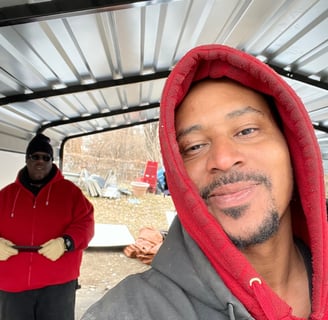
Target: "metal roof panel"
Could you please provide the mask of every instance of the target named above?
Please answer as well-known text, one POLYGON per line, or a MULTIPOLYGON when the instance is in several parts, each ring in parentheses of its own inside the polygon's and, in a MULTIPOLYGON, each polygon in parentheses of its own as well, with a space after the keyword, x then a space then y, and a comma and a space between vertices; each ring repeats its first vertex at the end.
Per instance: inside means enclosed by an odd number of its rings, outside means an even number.
MULTIPOLYGON (((328 2, 324 0, 195 0, 109 1, 81 0, 72 2, 59 0, 30 5, 27 0, 17 2, 3 1, 4 6, 0 11, 0 117, 0 149, 25 152, 25 145, 36 131, 44 130, 58 148, 69 138, 158 120, 158 108, 166 76, 181 56, 194 46, 207 43, 224 43, 248 52, 269 64, 285 77, 302 99, 316 128, 328 131, 328 2)), ((327 133, 317 133, 324 154, 328 154, 327 133)))

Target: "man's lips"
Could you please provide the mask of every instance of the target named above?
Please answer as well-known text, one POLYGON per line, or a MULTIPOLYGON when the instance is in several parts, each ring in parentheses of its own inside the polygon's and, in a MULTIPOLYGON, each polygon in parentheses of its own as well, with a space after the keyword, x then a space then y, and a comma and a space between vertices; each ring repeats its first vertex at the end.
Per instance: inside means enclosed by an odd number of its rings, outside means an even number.
POLYGON ((44 170, 44 166, 36 166, 35 169, 38 170, 44 170))
POLYGON ((221 186, 214 189, 210 194, 207 200, 209 204, 212 204, 219 208, 223 208, 232 207, 243 205, 247 202, 251 200, 256 194, 257 187, 261 183, 253 181, 243 181, 234 183, 221 186))

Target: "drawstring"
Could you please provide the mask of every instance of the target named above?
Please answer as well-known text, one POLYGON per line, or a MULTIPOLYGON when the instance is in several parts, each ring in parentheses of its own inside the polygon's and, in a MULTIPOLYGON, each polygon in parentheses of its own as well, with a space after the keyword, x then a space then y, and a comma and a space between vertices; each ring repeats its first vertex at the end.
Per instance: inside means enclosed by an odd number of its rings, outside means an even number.
POLYGON ((49 187, 48 191, 45 205, 48 206, 50 197, 51 187, 52 189, 52 183, 49 187))
MULTIPOLYGON (((15 210, 17 201, 20 193, 21 191, 21 189, 19 188, 16 194, 13 204, 12 209, 10 214, 10 218, 14 218, 15 214, 15 210)), ((52 187, 52 185, 51 184, 48 190, 47 195, 47 196, 45 204, 47 206, 49 205, 50 195, 52 187)), ((36 206, 36 203, 34 201, 33 208, 37 207, 36 206)))
POLYGON ((228 303, 228 311, 229 319, 232 320, 236 320, 234 312, 234 308, 232 304, 230 303, 228 303))
POLYGON ((272 302, 268 296, 263 288, 261 279, 259 278, 252 278, 249 282, 250 287, 252 288, 255 295, 262 309, 268 320, 272 320, 276 319, 275 312, 275 311, 272 305, 272 302))
POLYGON ((16 205, 18 197, 20 193, 21 189, 19 188, 17 192, 14 200, 12 209, 10 214, 10 218, 14 218, 16 205))

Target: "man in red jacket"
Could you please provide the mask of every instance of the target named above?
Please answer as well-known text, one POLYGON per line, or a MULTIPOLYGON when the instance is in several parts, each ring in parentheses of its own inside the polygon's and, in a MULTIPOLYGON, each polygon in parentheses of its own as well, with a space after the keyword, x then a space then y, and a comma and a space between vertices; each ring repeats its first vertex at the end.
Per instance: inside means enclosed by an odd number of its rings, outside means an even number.
POLYGON ((0 192, 0 319, 7 320, 74 320, 75 296, 83 251, 87 246, 94 234, 94 222, 93 207, 77 186, 65 179, 59 169, 53 162, 53 151, 49 138, 41 134, 37 134, 30 142, 26 151, 26 166, 19 172, 15 182, 3 188, 0 192))

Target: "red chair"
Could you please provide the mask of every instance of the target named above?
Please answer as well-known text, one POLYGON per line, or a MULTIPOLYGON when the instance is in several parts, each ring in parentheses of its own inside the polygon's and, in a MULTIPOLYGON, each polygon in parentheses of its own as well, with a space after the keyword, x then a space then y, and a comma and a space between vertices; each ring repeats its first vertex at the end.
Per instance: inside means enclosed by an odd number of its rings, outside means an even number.
POLYGON ((145 182, 149 183, 150 187, 149 186, 148 192, 153 193, 157 192, 156 191, 157 185, 157 178, 158 162, 154 161, 147 161, 145 169, 144 174, 141 180, 144 182, 145 182))

